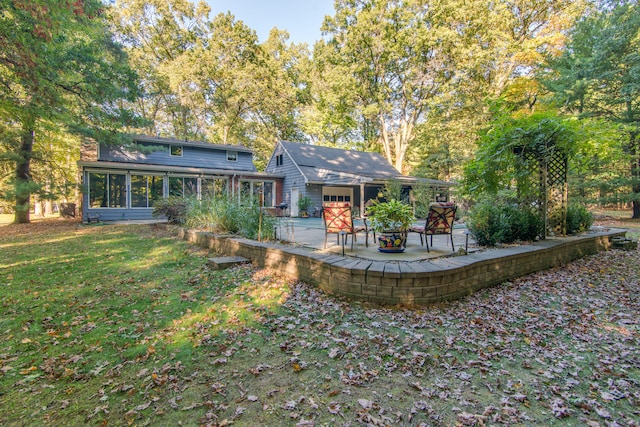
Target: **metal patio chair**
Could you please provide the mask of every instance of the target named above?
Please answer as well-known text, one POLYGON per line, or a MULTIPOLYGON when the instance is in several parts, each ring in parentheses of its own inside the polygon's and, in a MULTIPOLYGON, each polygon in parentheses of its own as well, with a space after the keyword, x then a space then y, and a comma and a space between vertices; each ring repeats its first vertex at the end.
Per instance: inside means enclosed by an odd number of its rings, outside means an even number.
POLYGON ((447 203, 437 202, 429 204, 429 211, 424 226, 413 226, 409 228, 409 232, 419 233, 422 246, 425 242, 429 253, 429 242, 427 242, 427 236, 430 236, 430 242, 433 247, 433 235, 449 235, 453 252, 455 251, 453 239, 453 224, 456 216, 457 206, 452 203, 447 203))

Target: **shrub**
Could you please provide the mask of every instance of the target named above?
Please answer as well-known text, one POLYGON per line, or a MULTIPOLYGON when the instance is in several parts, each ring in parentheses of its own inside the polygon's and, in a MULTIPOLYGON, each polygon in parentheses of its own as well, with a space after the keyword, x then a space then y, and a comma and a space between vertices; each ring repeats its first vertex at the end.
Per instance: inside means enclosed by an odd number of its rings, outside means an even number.
POLYGON ((203 229, 218 233, 226 233, 235 234, 239 233, 241 224, 239 217, 241 216, 239 204, 230 199, 225 197, 211 199, 207 198, 200 201, 196 200, 192 200, 188 206, 186 223, 187 227, 203 229))
POLYGON ((498 210, 495 206, 487 201, 483 201, 474 206, 468 213, 466 224, 469 230, 477 243, 482 246, 494 246, 500 239, 501 227, 500 214, 498 210))
POLYGON ((573 204, 568 206, 567 211, 567 234, 574 234, 586 231, 590 228, 593 223, 593 215, 583 205, 573 204))
POLYGON ((532 241, 536 239, 542 230, 542 220, 533 212, 529 209, 519 207, 508 200, 503 200, 496 198, 481 201, 469 210, 466 223, 469 230, 478 244, 484 246, 493 246, 497 243, 511 243, 517 241, 532 241))
POLYGON ((255 199, 243 199, 242 203, 236 199, 224 197, 211 199, 197 200, 191 200, 187 207, 186 223, 188 227, 204 229, 212 232, 238 234, 251 239, 257 239, 260 232, 260 240, 272 237, 276 219, 262 213, 262 224, 260 224, 261 209, 255 199))
POLYGON ((166 199, 157 200, 152 214, 155 217, 166 217, 169 223, 174 224, 184 224, 186 218, 187 204, 183 198, 177 197, 170 197, 166 199))

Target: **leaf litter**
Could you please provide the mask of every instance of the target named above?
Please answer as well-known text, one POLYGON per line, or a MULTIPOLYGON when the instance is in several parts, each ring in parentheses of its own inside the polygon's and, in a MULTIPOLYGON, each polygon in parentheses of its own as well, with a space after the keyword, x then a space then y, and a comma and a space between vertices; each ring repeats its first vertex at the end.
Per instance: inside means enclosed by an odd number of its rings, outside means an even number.
MULTIPOLYGON (((47 405, 48 420, 62 424, 74 405, 73 384, 95 387, 93 408, 83 414, 85 420, 100 423, 114 419, 137 425, 179 422, 183 425, 455 425, 554 425, 637 426, 640 415, 640 305, 638 272, 639 252, 610 251, 582 259, 565 266, 516 279, 458 301, 423 307, 382 307, 348 301, 328 295, 307 284, 291 281, 272 271, 240 267, 224 272, 186 271, 182 284, 164 284, 180 301, 181 313, 167 312, 161 296, 170 294, 155 287, 149 308, 137 304, 130 324, 120 317, 125 307, 105 307, 106 298, 93 291, 87 299, 74 301, 73 307, 101 305, 105 318, 90 317, 77 310, 66 325, 51 315, 42 318, 47 343, 38 343, 32 334, 21 339, 20 345, 43 356, 25 365, 18 364, 15 352, 4 350, 0 357, 0 375, 16 378, 10 393, 1 395, 2 403, 65 385, 67 392, 57 394, 59 402, 47 405), (87 339, 100 330, 106 320, 113 331, 145 349, 127 356, 125 347, 117 361, 100 357, 105 338, 87 339), (52 356, 46 353, 48 346, 69 346, 69 351, 52 356), (154 316, 166 317, 170 322, 158 323, 154 316)), ((120 291, 127 296, 127 286, 144 286, 144 280, 126 280, 120 291)), ((22 326, 27 332, 33 328, 32 322, 22 326)))

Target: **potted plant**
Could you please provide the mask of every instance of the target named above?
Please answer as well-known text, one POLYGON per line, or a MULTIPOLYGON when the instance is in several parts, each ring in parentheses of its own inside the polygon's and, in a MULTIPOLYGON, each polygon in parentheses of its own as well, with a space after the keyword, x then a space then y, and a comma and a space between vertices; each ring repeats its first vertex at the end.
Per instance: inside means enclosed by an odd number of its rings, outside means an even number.
POLYGON ((299 211, 299 215, 302 217, 308 217, 309 215, 308 211, 312 204, 312 199, 306 196, 300 198, 297 203, 299 211))
POLYGON ((407 232, 414 220, 414 214, 411 206, 395 199, 384 202, 375 202, 367 208, 367 216, 371 221, 371 227, 378 236, 378 241, 379 245, 378 250, 384 252, 402 252, 405 248, 407 232))

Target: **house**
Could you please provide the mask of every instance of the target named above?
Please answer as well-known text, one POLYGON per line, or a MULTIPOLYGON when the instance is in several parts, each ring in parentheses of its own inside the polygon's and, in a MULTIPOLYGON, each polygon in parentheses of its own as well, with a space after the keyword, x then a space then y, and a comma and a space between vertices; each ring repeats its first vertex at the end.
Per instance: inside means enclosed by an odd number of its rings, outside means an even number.
POLYGON ((281 202, 283 176, 258 172, 253 163, 253 152, 245 147, 233 145, 216 145, 208 143, 141 136, 133 136, 133 147, 114 146, 95 143, 84 144, 79 162, 84 190, 82 205, 83 222, 90 219, 111 220, 139 220, 152 219, 153 206, 158 200, 172 196, 194 196, 200 198, 206 195, 228 194, 234 197, 249 194, 259 195, 265 207, 273 207, 281 202))
POLYGON ((284 176, 282 192, 282 200, 291 207, 291 216, 298 216, 297 201, 303 197, 309 197, 317 213, 324 202, 341 201, 349 202, 360 209, 368 200, 377 198, 385 183, 393 180, 401 183, 403 193, 409 199, 410 188, 421 182, 433 187, 437 199, 447 199, 450 182, 405 176, 396 170, 381 154, 376 153, 346 150, 284 141, 279 141, 266 168, 266 172, 275 176, 284 176))

